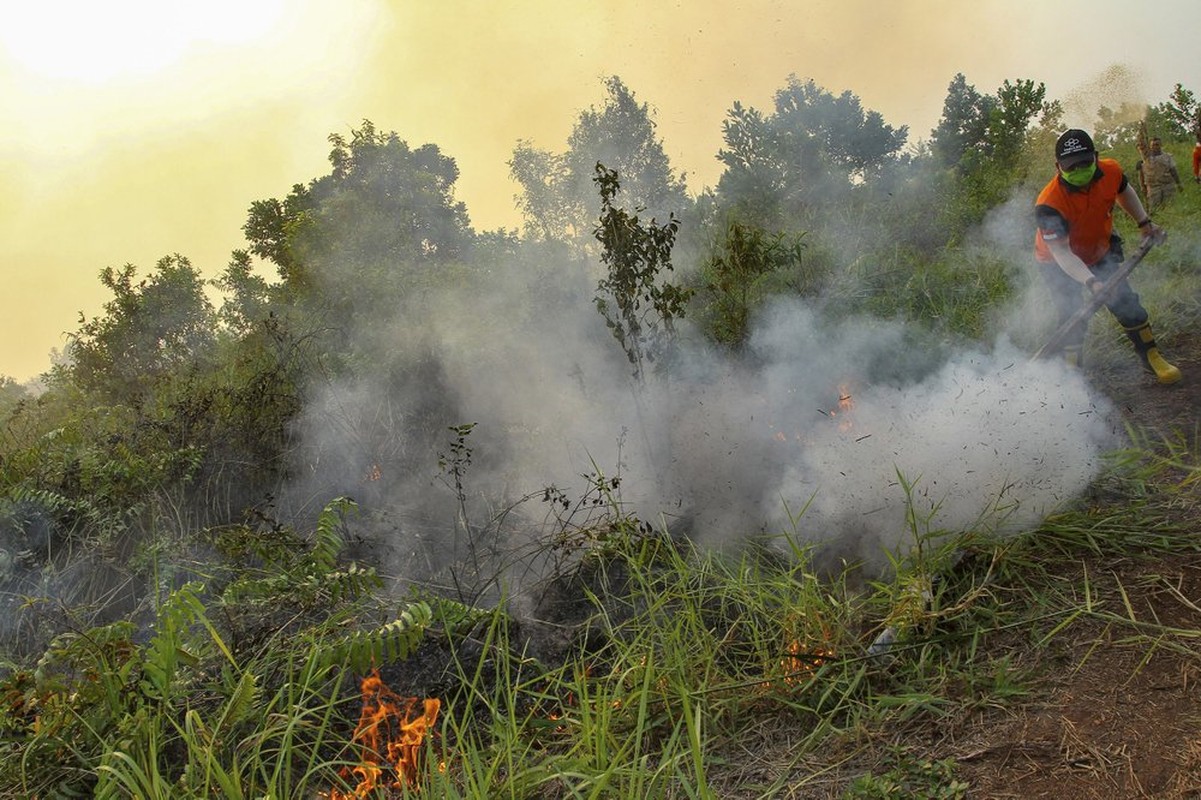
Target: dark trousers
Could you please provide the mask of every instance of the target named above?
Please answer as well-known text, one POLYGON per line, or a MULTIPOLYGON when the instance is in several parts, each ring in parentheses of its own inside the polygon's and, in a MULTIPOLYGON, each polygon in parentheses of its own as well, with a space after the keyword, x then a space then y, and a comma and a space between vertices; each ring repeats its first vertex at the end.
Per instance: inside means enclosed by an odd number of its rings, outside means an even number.
MULTIPOLYGON (((1064 324, 1072 315, 1087 303, 1087 289, 1065 273, 1056 263, 1038 263, 1047 284, 1058 316, 1057 326, 1064 324)), ((1148 313, 1127 280, 1123 279, 1111 292, 1105 306, 1127 332, 1148 323, 1148 313)), ((1120 266, 1123 259, 1121 240, 1115 236, 1109 252, 1102 260, 1089 267, 1093 274, 1106 283, 1120 266)), ((1079 325, 1066 339, 1063 345, 1065 349, 1081 349, 1087 332, 1088 320, 1079 325)))

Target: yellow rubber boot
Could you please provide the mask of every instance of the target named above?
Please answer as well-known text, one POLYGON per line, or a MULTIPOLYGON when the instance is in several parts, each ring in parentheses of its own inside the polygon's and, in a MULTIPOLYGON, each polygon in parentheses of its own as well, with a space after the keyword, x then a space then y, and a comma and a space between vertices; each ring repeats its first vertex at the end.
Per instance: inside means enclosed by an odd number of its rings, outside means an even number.
POLYGON ((1155 374, 1159 382, 1163 384, 1172 384, 1181 380, 1182 374, 1179 368, 1166 361, 1155 346, 1147 350, 1145 357, 1147 363, 1155 374))
POLYGON ((1182 375, 1179 369, 1167 361, 1158 350, 1154 336, 1149 324, 1146 323, 1126 331, 1147 370, 1155 374, 1160 384, 1172 384, 1181 380, 1182 375))

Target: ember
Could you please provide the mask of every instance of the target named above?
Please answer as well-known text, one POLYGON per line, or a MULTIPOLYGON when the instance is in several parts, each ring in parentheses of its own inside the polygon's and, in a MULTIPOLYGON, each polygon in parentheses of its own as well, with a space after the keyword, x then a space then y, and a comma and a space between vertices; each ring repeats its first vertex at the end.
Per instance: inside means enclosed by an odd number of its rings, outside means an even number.
POLYGON ((352 768, 343 768, 339 774, 346 782, 357 777, 358 783, 349 793, 332 788, 327 800, 357 800, 367 797, 382 785, 398 789, 415 784, 417 779, 421 747, 427 732, 433 729, 440 709, 439 699, 402 698, 385 685, 376 670, 362 680, 363 704, 359 722, 353 734, 352 742, 360 747, 360 764, 352 768), (420 714, 415 714, 420 703, 423 707, 420 714), (385 775, 390 771, 394 776, 385 775))

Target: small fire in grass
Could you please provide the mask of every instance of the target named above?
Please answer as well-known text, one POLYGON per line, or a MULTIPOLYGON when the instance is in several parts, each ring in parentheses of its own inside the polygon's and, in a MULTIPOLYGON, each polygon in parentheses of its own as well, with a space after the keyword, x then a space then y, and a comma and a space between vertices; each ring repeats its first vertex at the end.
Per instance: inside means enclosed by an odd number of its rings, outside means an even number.
MULTIPOLYGON (((857 428, 853 418, 852 412, 856 407, 852 394, 850 384, 844 382, 838 386, 838 401, 836 410, 817 409, 823 414, 837 421, 837 426, 840 433, 846 434, 857 428)), ((854 441, 858 443, 871 437, 871 433, 857 435, 854 441)))
POLYGON ((850 417, 850 412, 854 408, 854 404, 849 385, 844 383, 839 385, 838 390, 838 410, 828 412, 831 417, 838 419, 838 428, 840 432, 846 432, 852 429, 853 423, 850 417))
MULTIPOLYGON (((848 433, 855 427, 852 415, 855 404, 849 383, 840 383, 837 388, 837 406, 828 410, 819 406, 818 412, 836 421, 839 433, 848 433)), ((775 440, 782 443, 787 443, 793 437, 798 442, 802 442, 806 439, 799 433, 792 437, 780 430, 776 430, 772 435, 775 440)), ((859 437, 856 441, 867 438, 871 435, 869 434, 859 437)))
POLYGON ((360 749, 360 763, 353 768, 345 767, 338 774, 347 782, 357 778, 359 783, 348 793, 334 788, 326 797, 330 800, 357 800, 371 796, 382 786, 399 789, 416 784, 420 756, 425 736, 434 728, 440 708, 440 700, 402 697, 391 690, 381 679, 377 669, 362 680, 362 710, 351 741, 360 749))
POLYGON ((784 650, 776 665, 775 679, 766 683, 765 688, 786 688, 794 689, 808 684, 817 674, 820 668, 837 657, 832 632, 826 623, 799 611, 788 612, 785 618, 783 633, 784 650))
POLYGON ((786 685, 795 686, 805 683, 813 677, 817 670, 829 660, 835 656, 835 652, 828 647, 803 648, 799 640, 795 640, 786 645, 786 653, 781 662, 780 666, 784 674, 784 681, 786 685))

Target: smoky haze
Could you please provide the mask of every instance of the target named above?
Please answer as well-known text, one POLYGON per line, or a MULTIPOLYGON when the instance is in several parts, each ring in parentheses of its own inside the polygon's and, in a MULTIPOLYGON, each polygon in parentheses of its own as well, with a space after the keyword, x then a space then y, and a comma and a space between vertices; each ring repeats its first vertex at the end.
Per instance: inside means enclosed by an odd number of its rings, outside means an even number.
MULTIPOLYGON (((999 310, 991 345, 932 343, 901 322, 830 315, 822 299, 777 299, 760 310, 743 351, 716 349, 685 324, 679 331, 680 352, 667 370, 648 369, 641 383, 593 305, 597 272, 548 259, 479 273, 466 286, 429 291, 399 307, 395 319, 361 321, 362 348, 382 360, 379 381, 325 385, 303 418, 315 483, 296 487, 297 499, 329 499, 313 486, 329 480, 328 464, 342 471, 344 488, 373 509, 371 544, 393 575, 424 580, 463 556, 464 543, 447 532, 452 528, 490 529, 506 519, 505 548, 531 553, 556 525, 542 490, 552 485, 573 501, 584 496, 598 475, 622 480, 612 496, 627 513, 713 548, 735 548, 754 537, 812 546, 823 555, 881 570, 892 553, 905 553, 919 535, 981 530, 1004 534, 1028 529, 1083 491, 1102 468, 1102 455, 1119 441, 1112 407, 1079 376, 1051 363, 1034 363, 1009 340, 1008 327, 1026 325, 1039 310, 1036 291, 999 310), (446 470, 455 425, 475 424, 465 440, 471 454, 458 486, 446 470), (403 353, 416 365, 397 387, 383 364, 403 353), (430 422, 431 437, 417 433, 415 421, 430 422), (378 465, 379 480, 361 479, 378 465)), ((1033 287, 1023 203, 1019 198, 998 210, 978 234, 979 246, 1008 254, 1033 287)))
POLYGON ((1159 0, 1148 13, 1131 13, 1127 4, 1095 2, 1087 10, 1094 36, 1066 35, 1082 24, 1080 7, 1027 0, 925 0, 885 4, 873 1, 692 0, 688 3, 532 2, 495 4, 450 0, 435 3, 375 1, 337 4, 307 0, 274 0, 258 3, 209 2, 167 13, 138 13, 138 3, 76 5, 77 14, 64 15, 48 3, 9 3, 0 30, 0 113, 6 132, 0 143, 0 263, 8 267, 0 317, 0 372, 22 381, 42 374, 80 312, 93 315, 107 297, 94 280, 101 267, 131 262, 146 267, 166 253, 180 252, 213 276, 239 241, 246 199, 267 196, 324 167, 326 135, 368 118, 411 139, 436 142, 457 158, 463 173, 458 187, 478 229, 520 224, 505 163, 519 138, 543 145, 566 137, 572 114, 600 98, 597 76, 618 73, 663 112, 659 127, 693 192, 718 180, 722 118, 734 99, 762 108, 791 71, 813 76, 823 86, 851 89, 894 124, 907 124, 916 138, 937 125, 947 81, 961 71, 984 90, 1016 76, 1045 81, 1052 96, 1063 97, 1084 86, 1064 121, 1073 126, 1091 124, 1098 104, 1158 103, 1177 81, 1195 89, 1200 82, 1194 42, 1201 6, 1191 0, 1159 0), (1129 65, 1128 95, 1094 94, 1094 80, 1116 60, 1129 65), (77 69, 79 81, 61 75, 62 67, 77 69), (157 56, 175 47, 170 64, 157 56))

